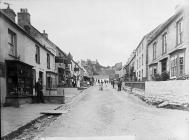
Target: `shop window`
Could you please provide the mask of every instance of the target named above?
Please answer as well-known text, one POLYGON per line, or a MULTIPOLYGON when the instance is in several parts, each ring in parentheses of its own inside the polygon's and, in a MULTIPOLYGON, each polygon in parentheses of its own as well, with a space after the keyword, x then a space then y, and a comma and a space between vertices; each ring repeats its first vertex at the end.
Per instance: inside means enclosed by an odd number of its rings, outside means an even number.
POLYGON ((179 75, 183 75, 184 73, 184 57, 182 56, 180 57, 179 58, 179 75))
POLYGON ((35 59, 36 63, 40 64, 40 47, 36 45, 36 50, 35 59))
POLYGON ((54 73, 49 72, 47 73, 46 74, 46 89, 55 89, 57 87, 57 83, 56 80, 57 82, 56 75, 54 73))
POLYGON ((50 69, 50 54, 47 53, 47 68, 50 69))
POLYGON ((162 54, 165 54, 167 51, 167 33, 164 33, 162 37, 162 54))
POLYGON ((8 40, 9 50, 9 54, 13 56, 14 56, 18 55, 16 53, 16 35, 13 31, 9 30, 8 31, 8 40))
POLYGON ((33 91, 32 86, 33 88, 32 74, 32 70, 31 66, 26 65, 19 62, 12 61, 8 61, 6 62, 7 68, 7 90, 8 96, 15 96, 19 97, 24 96, 31 96, 33 92, 31 91, 33 91))
POLYGON ((182 23, 182 19, 180 19, 176 24, 176 44, 178 45, 182 43, 183 34, 182 23))
POLYGON ((33 81, 33 85, 35 85, 36 81, 36 70, 34 69, 32 69, 32 75, 33 81))

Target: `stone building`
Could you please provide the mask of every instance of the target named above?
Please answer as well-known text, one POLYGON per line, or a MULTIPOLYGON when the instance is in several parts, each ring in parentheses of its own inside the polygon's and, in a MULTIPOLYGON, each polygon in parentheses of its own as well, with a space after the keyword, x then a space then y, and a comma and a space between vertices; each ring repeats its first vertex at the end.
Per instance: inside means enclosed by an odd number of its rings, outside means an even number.
POLYGON ((125 75, 125 79, 124 77, 125 81, 130 81, 128 82, 132 81, 136 81, 136 50, 134 50, 128 59, 128 60, 125 66, 124 67, 125 75))
POLYGON ((145 81, 147 76, 147 45, 148 35, 145 35, 140 42, 137 48, 136 49, 136 56, 135 60, 136 70, 136 75, 137 81, 145 81))
POLYGON ((67 59, 67 54, 64 52, 58 47, 56 47, 56 55, 55 59, 57 74, 58 74, 57 81, 58 87, 64 87, 67 83, 66 84, 66 79, 67 79, 69 75, 66 74, 66 68, 68 64, 67 65, 68 57, 67 59))
POLYGON ((178 8, 174 15, 171 17, 165 22, 159 26, 159 27, 153 34, 148 42, 148 80, 153 80, 153 79, 157 74, 162 75, 162 74, 166 74, 170 76, 170 79, 174 79, 189 73, 189 12, 187 8, 185 7, 181 7, 183 8, 178 8))

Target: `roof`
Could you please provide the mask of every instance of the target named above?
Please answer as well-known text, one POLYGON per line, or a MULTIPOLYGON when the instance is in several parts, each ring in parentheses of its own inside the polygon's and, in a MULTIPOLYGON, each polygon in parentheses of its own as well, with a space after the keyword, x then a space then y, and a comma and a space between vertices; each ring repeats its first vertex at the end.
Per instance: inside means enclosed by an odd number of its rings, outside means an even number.
POLYGON ((24 30, 24 29, 13 21, 0 9, 0 16, 4 17, 7 21, 11 24, 21 32, 33 41, 42 48, 49 52, 50 54, 55 55, 45 47, 38 41, 24 30))
POLYGON ((148 45, 152 43, 166 28, 177 18, 178 18, 179 14, 180 16, 183 11, 184 10, 182 10, 181 10, 176 13, 163 23, 158 26, 153 30, 150 32, 150 37, 148 41, 148 45))
POLYGON ((62 53, 62 55, 63 53, 66 58, 67 56, 68 55, 57 46, 55 47, 62 53))

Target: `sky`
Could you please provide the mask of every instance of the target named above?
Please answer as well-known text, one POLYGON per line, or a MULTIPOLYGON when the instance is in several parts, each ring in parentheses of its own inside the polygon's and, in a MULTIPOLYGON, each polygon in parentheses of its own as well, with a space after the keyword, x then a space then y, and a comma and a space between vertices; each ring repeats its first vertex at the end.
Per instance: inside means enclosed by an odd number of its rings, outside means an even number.
MULTIPOLYGON (((108 66, 112 66, 118 62, 126 63, 130 55, 139 43, 144 35, 148 33, 175 13, 175 5, 177 5, 185 0, 0 0, 0 2, 7 2, 11 4, 10 7, 15 10, 16 14, 21 8, 27 8, 31 16, 31 24, 42 32, 44 29, 48 34, 49 39, 62 49, 66 53, 71 53, 76 61, 82 59, 98 60, 101 65, 108 66)), ((4 4, 0 3, 0 8, 6 7, 4 4)))

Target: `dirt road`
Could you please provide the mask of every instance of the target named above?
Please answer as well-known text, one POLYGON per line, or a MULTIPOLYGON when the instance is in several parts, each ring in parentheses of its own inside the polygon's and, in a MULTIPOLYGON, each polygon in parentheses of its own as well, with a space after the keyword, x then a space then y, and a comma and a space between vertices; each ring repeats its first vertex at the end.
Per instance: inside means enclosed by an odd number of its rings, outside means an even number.
POLYGON ((105 87, 103 91, 98 91, 98 86, 94 86, 87 90, 86 94, 76 105, 72 107, 68 113, 63 115, 42 133, 39 137, 70 137, 107 136, 130 135, 134 135, 137 140, 188 140, 189 138, 189 112, 178 110, 165 109, 155 108, 154 106, 150 106, 143 102, 138 98, 123 91, 119 92, 109 86, 105 87))

